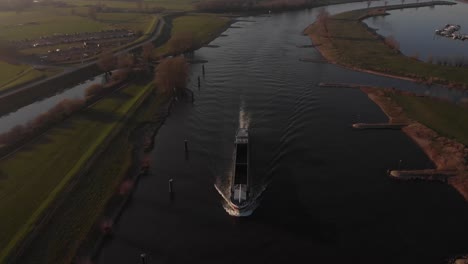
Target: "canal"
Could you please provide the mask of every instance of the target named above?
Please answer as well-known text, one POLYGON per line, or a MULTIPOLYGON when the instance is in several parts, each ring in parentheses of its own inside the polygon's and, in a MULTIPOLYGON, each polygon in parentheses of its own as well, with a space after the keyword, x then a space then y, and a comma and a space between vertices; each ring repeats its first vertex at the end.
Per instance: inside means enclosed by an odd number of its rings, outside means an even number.
MULTIPOLYGON (((99 256, 98 263, 138 263, 141 252, 148 254, 148 263, 436 263, 443 263, 449 257, 466 251, 468 232, 468 207, 461 195, 447 185, 421 182, 403 183, 390 180, 386 175, 387 168, 396 168, 401 160, 401 167, 407 169, 429 168, 433 166, 421 150, 400 131, 356 131, 351 128, 353 121, 384 122, 387 116, 359 90, 319 88, 319 82, 347 82, 424 91, 427 87, 409 82, 352 71, 328 64, 301 62, 301 58, 320 59, 320 54, 313 48, 297 48, 311 41, 300 33, 317 17, 318 9, 270 15, 244 18, 211 43, 220 48, 202 48, 195 53, 196 59, 207 60, 204 78, 200 64, 193 65, 189 87, 195 93, 195 102, 177 102, 156 137, 155 148, 151 153, 151 173, 140 179, 130 202, 115 227, 113 238, 105 244, 99 256), (258 207, 249 218, 236 218, 222 197, 229 194, 229 175, 232 164, 233 143, 236 130, 239 126, 248 127, 251 135, 251 174, 258 207), (168 193, 168 179, 174 180, 175 198, 171 200, 168 193), (184 155, 184 140, 188 140, 188 155, 184 155), (201 88, 197 87, 197 76, 201 76, 201 88)), ((366 7, 366 2, 326 7, 331 13, 366 7)))

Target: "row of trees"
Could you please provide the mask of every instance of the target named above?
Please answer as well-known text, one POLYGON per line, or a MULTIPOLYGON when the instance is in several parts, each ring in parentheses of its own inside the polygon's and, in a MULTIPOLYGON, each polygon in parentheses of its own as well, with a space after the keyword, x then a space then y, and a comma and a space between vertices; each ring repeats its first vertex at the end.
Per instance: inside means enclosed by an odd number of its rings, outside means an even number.
POLYGON ((189 69, 188 64, 186 60, 183 56, 179 56, 171 58, 167 58, 161 61, 158 65, 155 70, 155 77, 154 82, 158 90, 162 93, 168 95, 172 94, 177 97, 183 97, 186 92, 186 85, 189 79, 189 69))
POLYGON ((384 43, 392 49, 396 51, 399 51, 400 49, 400 43, 396 40, 394 36, 390 35, 384 39, 384 43))
POLYGON ((329 32, 328 27, 330 16, 329 12, 323 8, 321 8, 317 17, 317 18, 316 22, 319 28, 319 32, 322 36, 323 35, 330 37, 330 33, 329 32))
MULTIPOLYGON (((106 73, 112 72, 111 80, 106 84, 93 84, 85 90, 85 99, 67 99, 63 100, 46 112, 41 114, 26 124, 17 126, 7 132, 0 135, 0 145, 12 145, 26 138, 31 137, 48 127, 64 119, 85 106, 90 101, 107 93, 119 83, 127 79, 136 63, 135 57, 131 54, 123 54, 117 57, 113 56, 111 52, 105 52, 100 55, 97 64, 106 73), (111 71, 117 67, 119 70, 111 71)), ((160 92, 167 95, 172 95, 178 97, 183 97, 186 93, 186 85, 189 78, 189 68, 186 59, 182 56, 178 56, 164 59, 159 63, 155 70, 155 75, 154 82, 160 92)), ((175 50, 184 51, 192 47, 192 38, 187 34, 172 39, 172 45, 175 50)), ((154 51, 154 46, 151 44, 145 44, 142 49, 142 59, 146 64, 150 61, 154 51)))
POLYGON ((48 111, 39 115, 31 121, 24 125, 19 125, 14 127, 9 131, 0 135, 0 145, 12 145, 25 138, 31 137, 39 131, 41 131, 46 127, 63 120, 70 115, 85 106, 85 100, 81 99, 64 99, 48 111))

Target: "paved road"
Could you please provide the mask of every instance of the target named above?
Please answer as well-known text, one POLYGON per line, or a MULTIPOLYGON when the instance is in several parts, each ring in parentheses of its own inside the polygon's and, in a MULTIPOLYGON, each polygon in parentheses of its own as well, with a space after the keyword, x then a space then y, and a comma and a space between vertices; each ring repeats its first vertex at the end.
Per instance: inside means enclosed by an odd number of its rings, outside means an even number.
MULTIPOLYGON (((18 92, 30 89, 36 86, 49 81, 55 78, 58 78, 71 73, 78 70, 88 67, 96 63, 97 59, 91 61, 75 67, 66 67, 62 73, 43 79, 42 80, 18 87, 14 89, 5 91, 6 92, 0 92, 0 99, 10 96, 18 92)), ((121 50, 114 53, 114 55, 118 55, 129 52, 138 48, 149 42, 152 42, 159 38, 163 29, 165 25, 165 21, 162 17, 158 23, 157 28, 153 31, 152 36, 144 41, 121 50)))

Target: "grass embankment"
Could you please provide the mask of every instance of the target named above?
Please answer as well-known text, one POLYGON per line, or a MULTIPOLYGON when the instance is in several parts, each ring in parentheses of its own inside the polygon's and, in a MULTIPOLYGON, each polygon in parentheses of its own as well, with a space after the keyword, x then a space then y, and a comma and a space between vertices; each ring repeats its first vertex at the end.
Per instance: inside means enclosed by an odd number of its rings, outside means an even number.
POLYGON ((409 122, 408 126, 403 128, 403 131, 421 147, 426 154, 433 162, 438 170, 453 170, 457 171, 456 176, 449 178, 449 183, 458 190, 461 195, 468 201, 468 122, 468 109, 446 102, 429 98, 423 98, 410 95, 392 90, 388 90, 366 87, 361 89, 387 114, 391 121, 400 122, 409 122))
POLYGON ((87 108, 53 128, 17 152, 0 161, 0 213, 2 217, 0 221, 0 249, 0 262, 4 262, 6 258, 18 244, 29 233, 48 207, 52 204, 74 176, 76 176, 106 141, 108 137, 122 126, 126 115, 132 108, 147 92, 151 87, 144 87, 133 85, 120 90, 103 99, 91 107, 87 108))
MULTIPOLYGON (((188 15, 182 16, 176 18, 172 21, 171 36, 174 36, 178 34, 188 33, 193 36, 193 41, 194 47, 199 47, 207 43, 213 39, 230 23, 230 19, 225 17, 221 17, 216 15, 206 14, 192 14, 188 15)), ((170 45, 171 40, 170 40, 160 47, 155 50, 156 56, 164 55, 172 51, 170 45)))
POLYGON ((436 100, 425 97, 417 97, 394 94, 391 97, 397 104, 403 107, 404 111, 410 118, 419 122, 436 131, 439 135, 454 139, 468 147, 468 109, 458 106, 448 102, 436 100))
POLYGON ((3 91, 19 85, 34 81, 43 78, 54 75, 54 74, 58 73, 58 70, 39 70, 35 69, 30 66, 26 65, 15 65, 0 61, 0 91, 3 91))
MULTIPOLYGON (((113 141, 109 147, 92 166, 89 173, 82 176, 76 185, 66 197, 62 204, 55 212, 49 223, 42 229, 40 235, 32 243, 24 253, 19 262, 24 263, 71 263, 81 242, 87 237, 93 226, 101 216, 108 201, 114 194, 131 164, 133 143, 130 139, 131 131, 141 123, 154 120, 157 116, 158 110, 167 98, 151 93, 144 104, 132 116, 124 129, 113 141)), ((88 249, 96 243, 96 234, 91 234, 88 249)))
POLYGON ((328 18, 326 23, 328 30, 328 34, 322 25, 325 23, 316 22, 307 28, 304 32, 312 38, 314 44, 320 44, 318 48, 326 59, 334 63, 340 64, 351 68, 372 71, 391 75, 411 78, 416 80, 425 81, 431 80, 445 84, 450 83, 459 86, 468 87, 468 76, 465 68, 436 65, 420 61, 403 55, 398 51, 391 48, 385 44, 381 37, 368 30, 368 28, 361 20, 367 17, 377 15, 381 15, 383 9, 388 10, 427 5, 432 5, 443 4, 446 2, 430 2, 426 3, 399 5, 364 9, 346 12, 335 15, 328 18))

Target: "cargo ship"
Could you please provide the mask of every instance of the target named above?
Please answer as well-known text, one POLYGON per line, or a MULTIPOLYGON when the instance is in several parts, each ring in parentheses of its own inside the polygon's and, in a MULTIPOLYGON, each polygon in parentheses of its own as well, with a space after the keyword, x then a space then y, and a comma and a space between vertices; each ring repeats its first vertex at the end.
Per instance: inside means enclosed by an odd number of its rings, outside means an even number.
POLYGON ((250 159, 249 138, 249 134, 247 128, 239 128, 236 134, 235 141, 234 166, 234 170, 232 175, 231 196, 230 200, 232 204, 236 209, 240 210, 248 207, 250 198, 250 192, 249 163, 250 159))

